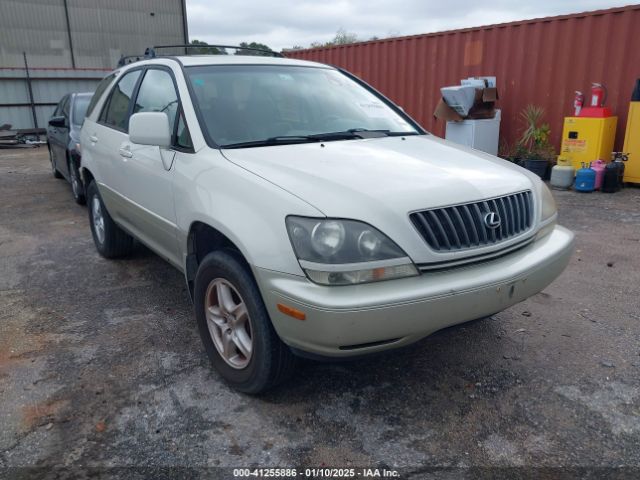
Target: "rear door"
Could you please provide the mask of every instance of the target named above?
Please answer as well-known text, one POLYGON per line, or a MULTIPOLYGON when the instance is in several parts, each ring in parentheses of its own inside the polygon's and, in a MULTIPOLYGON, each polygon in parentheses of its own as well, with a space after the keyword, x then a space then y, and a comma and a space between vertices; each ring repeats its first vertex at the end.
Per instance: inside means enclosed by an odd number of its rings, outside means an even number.
POLYGON ((127 173, 124 165, 129 159, 122 156, 120 150, 122 144, 128 140, 128 124, 131 111, 133 107, 132 99, 144 70, 140 69, 130 70, 123 74, 111 91, 101 110, 96 123, 90 126, 88 132, 91 151, 97 165, 98 177, 98 188, 109 212, 116 222, 122 224, 127 216, 128 203, 124 193, 127 173))
MULTIPOLYGON (((163 257, 176 265, 180 266, 180 259, 178 253, 176 217, 174 207, 173 178, 173 164, 176 153, 173 149, 131 143, 127 137, 119 146, 123 179, 121 192, 128 202, 127 210, 122 220, 128 230, 163 257)), ((175 133, 179 104, 179 100, 172 72, 168 67, 154 66, 146 69, 138 90, 132 113, 147 112, 162 112, 167 115, 171 131, 175 133)))

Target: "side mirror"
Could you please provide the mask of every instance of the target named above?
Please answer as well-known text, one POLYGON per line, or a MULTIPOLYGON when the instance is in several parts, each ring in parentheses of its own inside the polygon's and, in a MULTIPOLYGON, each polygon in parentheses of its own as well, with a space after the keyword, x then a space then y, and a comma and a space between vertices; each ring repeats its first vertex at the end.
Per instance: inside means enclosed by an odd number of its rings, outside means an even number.
POLYGON ((129 123, 129 139, 132 143, 144 145, 149 145, 163 147, 169 147, 171 144, 171 135, 168 117, 164 112, 142 112, 133 114, 130 118, 129 123))
POLYGON ((55 116, 50 118, 49 122, 48 122, 50 126, 55 127, 63 128, 67 126, 67 122, 66 117, 62 116, 55 116))

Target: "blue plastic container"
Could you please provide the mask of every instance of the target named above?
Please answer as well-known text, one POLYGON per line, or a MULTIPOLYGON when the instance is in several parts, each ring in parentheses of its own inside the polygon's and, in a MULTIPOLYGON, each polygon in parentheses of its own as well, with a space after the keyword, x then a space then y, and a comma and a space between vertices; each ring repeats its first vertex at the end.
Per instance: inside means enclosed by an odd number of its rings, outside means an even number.
POLYGON ((574 187, 576 191, 583 192, 591 192, 595 190, 596 176, 596 171, 583 164, 583 168, 577 170, 576 175, 574 187))

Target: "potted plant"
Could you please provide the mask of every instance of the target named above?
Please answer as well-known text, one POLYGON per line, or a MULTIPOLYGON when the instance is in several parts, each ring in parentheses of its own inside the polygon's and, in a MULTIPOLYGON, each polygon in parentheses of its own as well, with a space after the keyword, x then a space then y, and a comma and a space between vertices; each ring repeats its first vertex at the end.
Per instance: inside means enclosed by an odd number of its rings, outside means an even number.
POLYGON ((524 121, 526 127, 518 143, 518 146, 522 156, 520 164, 525 168, 535 173, 544 179, 549 165, 555 156, 555 152, 549 141, 550 129, 548 123, 543 123, 544 108, 532 105, 528 105, 521 113, 521 116, 524 121))
POLYGON ((506 160, 516 164, 520 165, 523 159, 528 152, 528 150, 522 145, 521 145, 519 140, 513 143, 510 143, 503 139, 499 147, 499 152, 498 156, 506 160))

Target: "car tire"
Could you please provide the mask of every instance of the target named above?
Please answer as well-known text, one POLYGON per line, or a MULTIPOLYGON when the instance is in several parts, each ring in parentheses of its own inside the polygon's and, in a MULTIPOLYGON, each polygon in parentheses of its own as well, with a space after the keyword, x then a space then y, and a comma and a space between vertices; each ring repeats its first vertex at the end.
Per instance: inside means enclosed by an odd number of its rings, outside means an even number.
POLYGON ((58 171, 50 146, 48 149, 49 153, 49 157, 53 176, 58 179, 63 179, 63 175, 58 171))
POLYGON ((195 311, 199 332, 207 354, 213 366, 226 382, 236 390, 249 394, 259 394, 289 378, 295 369, 297 361, 290 349, 280 339, 274 329, 256 283, 249 269, 235 251, 223 250, 210 253, 200 263, 195 279, 194 298, 195 311), (228 301, 221 301, 224 296, 228 301))
POLYGON ((92 180, 87 190, 88 211, 91 231, 96 248, 102 256, 109 259, 122 257, 131 253, 133 245, 133 238, 119 227, 113 220, 109 214, 102 200, 95 181, 92 180))
POLYGON ((73 197, 76 203, 83 206, 86 202, 85 192, 78 167, 76 163, 73 159, 69 158, 68 161, 68 167, 69 177, 71 185, 73 197))

